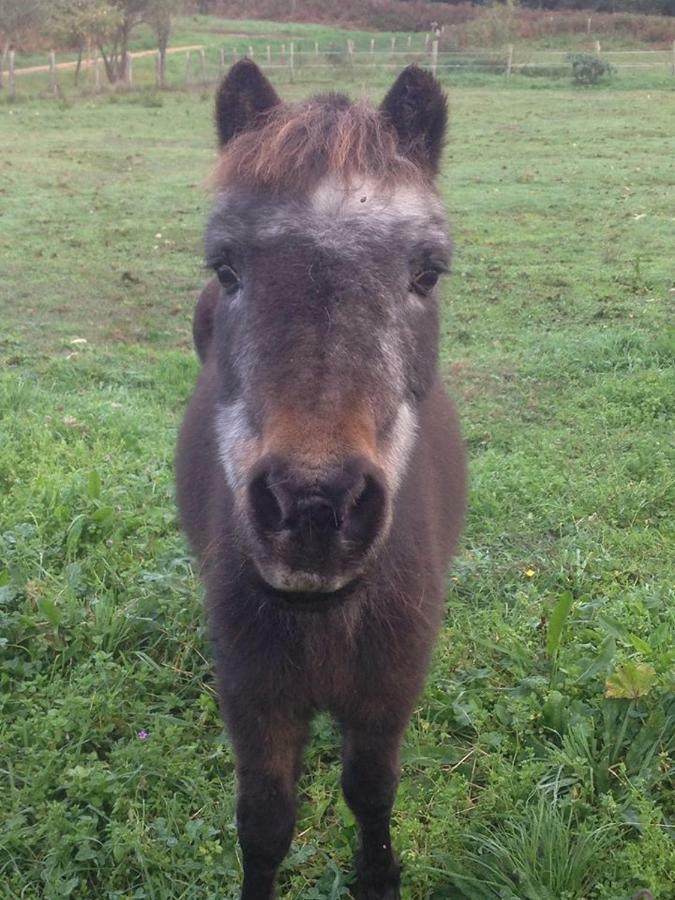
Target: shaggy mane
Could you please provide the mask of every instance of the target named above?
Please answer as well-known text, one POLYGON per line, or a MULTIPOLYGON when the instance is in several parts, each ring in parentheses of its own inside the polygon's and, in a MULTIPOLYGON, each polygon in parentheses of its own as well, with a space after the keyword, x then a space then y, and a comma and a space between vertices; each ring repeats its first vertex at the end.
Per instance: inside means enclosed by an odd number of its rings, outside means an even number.
POLYGON ((309 191, 326 175, 334 175, 349 183, 357 176, 368 176, 387 184, 425 180, 423 172, 399 151, 395 133, 378 111, 366 102, 351 103, 345 96, 333 94, 313 98, 301 104, 279 104, 261 116, 257 127, 239 134, 224 146, 214 172, 213 182, 218 188, 236 182, 275 191, 290 190, 309 191))

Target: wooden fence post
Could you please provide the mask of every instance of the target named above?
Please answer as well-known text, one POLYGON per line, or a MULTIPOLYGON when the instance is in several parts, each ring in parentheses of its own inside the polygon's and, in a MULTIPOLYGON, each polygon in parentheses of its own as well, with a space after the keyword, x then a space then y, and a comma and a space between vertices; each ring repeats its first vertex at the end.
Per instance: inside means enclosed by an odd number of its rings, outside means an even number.
POLYGON ((101 84, 100 59, 98 52, 96 52, 94 60, 94 78, 95 90, 97 93, 100 92, 101 84))
POLYGON ((410 51, 411 48, 412 35, 408 35, 407 44, 407 46, 410 51))
POLYGON ((271 66, 271 46, 267 44, 266 49, 266 54, 267 64, 271 66))
POLYGON ((314 47, 315 54, 315 58, 319 59, 319 46, 318 42, 315 42, 314 47))
POLYGON ((292 84, 294 81, 294 43, 290 41, 289 48, 289 64, 290 80, 292 84))
POLYGON ((56 69, 56 58, 55 51, 51 50, 49 54, 49 83, 50 91, 55 97, 58 96, 58 89, 56 69))
POLYGON ((155 79, 156 87, 158 88, 161 86, 160 83, 161 78, 160 73, 160 64, 161 66, 160 58, 160 54, 158 50, 155 56, 155 79))
POLYGON ((506 70, 506 76, 510 77, 512 72, 513 56, 514 49, 512 44, 509 44, 508 47, 507 63, 506 70))
POLYGON ((208 79, 207 76, 207 70, 205 50, 202 46, 200 49, 201 75, 202 83, 206 83, 208 79))
POLYGON ((191 83, 191 79, 192 75, 191 70, 191 52, 186 50, 185 65, 185 84, 188 85, 191 83))
POLYGON ((428 32, 425 35, 424 49, 425 53, 428 51, 429 42, 430 40, 430 36, 428 32))
POLYGON ((126 57, 126 67, 125 80, 126 84, 130 89, 133 85, 133 66, 131 54, 128 53, 126 57))
POLYGON ((437 72, 438 54, 438 40, 436 39, 432 41, 431 56, 431 72, 435 77, 437 72))
POLYGON ((249 45, 249 49, 248 47, 249 53, 249 57, 252 61, 254 58, 254 50, 252 45, 249 45))
POLYGON ((375 39, 371 37, 370 44, 370 50, 371 58, 374 58, 375 46, 375 39))
POLYGON ((591 28, 592 18, 590 15, 587 19, 587 35, 590 35, 591 31, 591 28))
POLYGON ((596 40, 595 45, 596 52, 599 56, 601 53, 601 44, 599 40, 596 40))
POLYGON ((236 63, 238 58, 237 52, 237 48, 235 46, 232 50, 233 63, 236 63))
POLYGON ((163 46, 159 51, 159 85, 161 89, 167 89, 167 47, 163 46))
POLYGON ((9 51, 9 60, 8 79, 9 95, 14 98, 16 90, 15 75, 15 52, 13 49, 9 51))
POLYGON ((391 38, 391 48, 392 54, 395 50, 396 42, 396 38, 395 36, 391 38))
POLYGON ((350 71, 352 76, 354 71, 354 42, 351 40, 347 40, 347 51, 350 71))

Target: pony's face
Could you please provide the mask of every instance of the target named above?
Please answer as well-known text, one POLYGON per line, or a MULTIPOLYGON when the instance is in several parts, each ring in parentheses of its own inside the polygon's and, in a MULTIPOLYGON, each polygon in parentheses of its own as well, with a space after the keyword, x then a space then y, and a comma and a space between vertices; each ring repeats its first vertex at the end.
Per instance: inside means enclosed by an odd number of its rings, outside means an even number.
MULTIPOLYGON (((380 111, 356 111, 342 98, 315 100, 308 116, 307 107, 291 108, 261 124, 255 117, 246 135, 265 143, 266 133, 278 128, 322 133, 318 148, 341 138, 368 139, 362 129, 382 128, 392 157, 389 168, 406 170, 399 183, 376 171, 351 171, 348 148, 342 148, 345 165, 332 170, 304 148, 307 177, 296 171, 297 152, 286 163, 295 176, 275 182, 246 175, 257 168, 245 154, 237 156, 237 136, 223 155, 232 172, 221 182, 206 237, 207 260, 221 282, 221 295, 215 312, 212 348, 220 377, 220 398, 215 426, 220 458, 234 496, 248 550, 263 580, 290 595, 335 592, 359 576, 368 560, 386 538, 396 498, 416 439, 418 406, 436 376, 438 317, 434 286, 450 262, 444 213, 430 179, 438 156, 422 162, 404 156, 396 141, 396 111, 386 107, 404 72, 380 111)), ((224 109, 223 92, 234 102, 253 104, 245 89, 235 92, 225 81, 219 97, 218 120, 221 134, 235 114, 224 109)), ((418 70, 411 71, 408 95, 415 86, 438 95, 444 123, 445 106, 435 81, 418 70)), ((259 70, 246 62, 244 85, 261 94, 259 70)), ((378 165, 388 165, 387 153, 378 155, 378 165)))

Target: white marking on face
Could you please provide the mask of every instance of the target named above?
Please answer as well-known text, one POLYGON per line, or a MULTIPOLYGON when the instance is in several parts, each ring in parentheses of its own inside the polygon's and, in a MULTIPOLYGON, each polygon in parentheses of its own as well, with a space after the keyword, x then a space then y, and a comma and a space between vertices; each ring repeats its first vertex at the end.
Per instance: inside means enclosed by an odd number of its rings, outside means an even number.
POLYGON ((415 412, 407 402, 403 402, 400 406, 392 428, 388 446, 383 456, 383 466, 392 495, 396 493, 399 488, 407 467, 417 434, 417 418, 415 412))
POLYGON ((395 333, 391 332, 382 336, 378 342, 385 369, 385 376, 387 383, 398 393, 403 390, 404 380, 404 368, 399 343, 396 339, 395 333))
POLYGON ((219 404, 216 411, 215 424, 216 442, 220 461, 223 466, 228 484, 235 493, 244 488, 251 457, 255 447, 255 437, 250 428, 247 417, 245 404, 241 399, 229 404, 219 404))
POLYGON ((311 197, 311 208, 315 214, 318 234, 327 233, 350 226, 366 226, 369 230, 386 232, 404 228, 411 241, 424 239, 437 241, 443 246, 447 241, 447 229, 442 203, 434 192, 407 185, 387 188, 368 178, 357 184, 347 184, 331 176, 326 176, 318 185, 311 197))
MULTIPOLYGON (((411 185, 384 187, 375 180, 368 178, 349 184, 331 175, 324 178, 309 197, 309 201, 280 202, 278 207, 268 209, 256 223, 255 239, 264 241, 281 239, 291 233, 305 233, 319 244, 348 252, 350 245, 361 248, 365 229, 370 233, 382 233, 383 238, 402 229, 411 242, 426 240, 447 246, 447 227, 442 203, 434 191, 411 185)), ((236 243, 238 236, 237 219, 229 220, 227 214, 230 198, 236 197, 236 191, 227 187, 220 192, 218 203, 221 213, 210 237, 212 242, 218 244, 236 243)))
POLYGON ((273 240, 283 237, 288 234, 291 225, 296 223, 294 219, 287 209, 283 207, 271 212, 258 226, 256 234, 257 238, 263 240, 273 240))
POLYGON ((417 311, 424 311, 427 307, 417 294, 411 291, 409 291, 407 295, 407 304, 410 309, 417 311))
POLYGON ((430 214, 443 213, 439 199, 429 192, 424 192, 412 186, 404 186, 384 188, 371 178, 356 184, 347 184, 332 176, 327 176, 318 185, 311 198, 311 203, 315 212, 332 220, 337 218, 376 217, 389 220, 404 218, 423 218, 428 220, 430 214))

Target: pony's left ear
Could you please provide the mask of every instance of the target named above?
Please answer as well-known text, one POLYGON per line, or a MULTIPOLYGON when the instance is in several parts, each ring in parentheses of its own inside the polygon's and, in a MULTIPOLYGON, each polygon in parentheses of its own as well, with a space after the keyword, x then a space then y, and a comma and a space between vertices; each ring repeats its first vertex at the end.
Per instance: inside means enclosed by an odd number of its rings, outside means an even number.
POLYGON ((254 62, 248 59, 243 59, 233 65, 221 83, 216 95, 215 116, 219 142, 221 147, 237 134, 254 126, 259 116, 280 103, 280 99, 271 84, 254 62))
POLYGON ((383 115, 392 126, 397 136, 400 152, 432 175, 437 173, 444 141, 447 119, 447 100, 436 77, 412 64, 402 71, 385 97, 380 108, 383 115))

